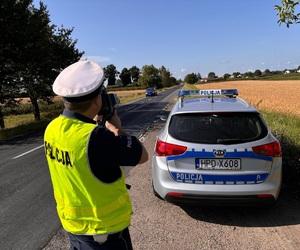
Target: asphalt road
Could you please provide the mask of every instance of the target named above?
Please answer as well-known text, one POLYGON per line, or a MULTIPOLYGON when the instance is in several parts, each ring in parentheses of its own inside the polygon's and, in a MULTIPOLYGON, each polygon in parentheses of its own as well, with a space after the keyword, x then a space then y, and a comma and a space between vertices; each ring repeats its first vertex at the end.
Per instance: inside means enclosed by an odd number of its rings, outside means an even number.
POLYGON ((39 132, 18 137, 1 143, 0 146, 0 204, 0 216, 1 226, 0 235, 1 249, 40 249, 52 234, 53 236, 60 226, 55 210, 52 189, 43 149, 43 133, 39 132))
MULTIPOLYGON (((43 131, 36 132, 16 137, 10 140, 0 142, 0 205, 0 223, 1 227, 0 234, 0 249, 12 250, 24 249, 29 250, 34 249, 42 249, 59 230, 61 226, 56 213, 55 204, 53 197, 52 187, 43 148, 43 131)), ((159 93, 158 96, 143 98, 135 102, 119 106, 118 113, 126 130, 137 137, 141 137, 174 96, 178 87, 159 93)), ((125 171, 128 175, 130 169, 126 167, 125 171)))

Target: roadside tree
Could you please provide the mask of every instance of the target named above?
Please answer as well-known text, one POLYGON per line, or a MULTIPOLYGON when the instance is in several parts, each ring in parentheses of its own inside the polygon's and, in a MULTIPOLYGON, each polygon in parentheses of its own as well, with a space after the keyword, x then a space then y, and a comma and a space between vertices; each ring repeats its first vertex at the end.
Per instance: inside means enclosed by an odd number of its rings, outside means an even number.
POLYGON ((225 80, 229 78, 230 76, 230 74, 229 73, 225 73, 223 76, 223 77, 225 80))
POLYGON ((272 75, 272 72, 268 69, 267 68, 264 72, 264 75, 267 76, 268 76, 272 75))
POLYGON ((174 84, 174 80, 172 78, 170 71, 163 66, 159 69, 161 81, 161 83, 163 87, 169 87, 175 85, 176 81, 175 82, 174 84))
POLYGON ((231 74, 235 77, 233 78, 236 78, 240 75, 242 74, 239 72, 234 72, 231 74))
POLYGON ((214 73, 216 72, 209 72, 208 77, 209 78, 217 78, 216 74, 214 73))
POLYGON ((198 79, 196 74, 194 73, 189 73, 191 74, 187 74, 184 79, 184 83, 185 82, 189 84, 193 84, 197 83, 198 79))
POLYGON ((279 16, 278 24, 280 25, 283 23, 285 23, 288 29, 291 24, 293 24, 300 23, 300 13, 295 14, 295 8, 299 3, 300 1, 286 0, 281 0, 282 4, 282 6, 276 5, 275 4, 274 9, 279 13, 275 14, 279 16))
POLYGON ((260 77, 262 74, 261 70, 257 69, 256 71, 255 69, 254 76, 256 76, 260 77))
POLYGON ((116 77, 119 73, 116 68, 113 64, 111 64, 109 65, 104 68, 105 78, 106 79, 108 80, 108 85, 115 85, 116 81, 116 77))
POLYGON ((197 80, 198 81, 202 79, 202 77, 200 73, 199 73, 196 74, 197 80))
POLYGON ((123 69, 120 74, 119 76, 122 81, 124 87, 125 86, 126 86, 131 83, 131 76, 130 72, 127 68, 123 68, 123 69))
POLYGON ((145 87, 145 88, 150 87, 155 87, 159 88, 161 86, 161 82, 160 73, 158 69, 152 65, 144 65, 142 68, 141 72, 141 76, 140 76, 138 81, 139 85, 145 87))
POLYGON ((129 69, 129 70, 131 74, 132 82, 133 82, 137 83, 139 79, 140 75, 140 69, 136 66, 134 66, 129 69))
POLYGON ((34 7, 31 0, 2 0, 0 4, 0 31, 1 35, 0 46, 0 101, 6 105, 17 103, 15 97, 20 96, 21 92, 29 96, 33 108, 34 120, 40 120, 40 113, 38 103, 38 99, 45 99, 50 101, 54 94, 51 87, 54 80, 60 71, 68 65, 79 60, 83 53, 78 51, 75 47, 77 40, 73 41, 70 37, 73 29, 65 29, 62 27, 58 29, 55 25, 50 25, 50 20, 47 8, 41 1, 38 9, 34 7))
POLYGON ((247 78, 253 78, 254 77, 254 73, 250 71, 247 72, 243 75, 247 78))

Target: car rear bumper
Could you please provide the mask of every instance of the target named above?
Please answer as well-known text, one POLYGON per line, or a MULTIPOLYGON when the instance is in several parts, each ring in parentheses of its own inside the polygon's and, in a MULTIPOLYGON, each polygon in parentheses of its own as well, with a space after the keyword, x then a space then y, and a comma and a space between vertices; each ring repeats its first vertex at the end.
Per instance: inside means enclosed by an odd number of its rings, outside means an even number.
POLYGON ((152 172, 153 180, 153 188, 158 195, 165 200, 171 203, 190 203, 214 205, 243 205, 241 204, 249 205, 253 204, 254 205, 260 204, 264 205, 272 203, 277 200, 280 192, 281 184, 281 177, 282 173, 281 165, 273 166, 272 170, 265 182, 257 184, 236 184, 232 185, 228 184, 209 184, 187 183, 177 181, 173 179, 167 168, 162 164, 160 168, 160 162, 153 158, 152 172))
POLYGON ((255 195, 237 196, 211 196, 193 195, 185 194, 181 196, 173 196, 168 194, 163 198, 168 202, 176 204, 180 204, 184 203, 201 205, 216 206, 240 206, 263 205, 267 205, 272 204, 275 202, 275 198, 272 196, 261 198, 255 195))

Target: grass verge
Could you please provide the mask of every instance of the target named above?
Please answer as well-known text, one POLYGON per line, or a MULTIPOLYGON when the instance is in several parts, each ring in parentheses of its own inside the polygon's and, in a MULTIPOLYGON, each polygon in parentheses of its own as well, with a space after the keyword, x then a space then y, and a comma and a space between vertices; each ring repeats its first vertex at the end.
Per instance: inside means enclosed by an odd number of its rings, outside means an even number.
POLYGON ((280 142, 283 154, 282 159, 282 165, 283 177, 282 184, 285 189, 291 193, 295 194, 297 198, 300 198, 300 134, 300 118, 290 115, 286 115, 260 110, 268 126, 271 130, 273 134, 280 142))
POLYGON ((62 101, 56 101, 51 104, 43 103, 44 102, 39 103, 40 112, 41 120, 39 121, 35 121, 31 106, 29 103, 20 104, 18 108, 15 108, 11 110, 4 110, 4 114, 5 129, 0 130, 0 141, 6 140, 25 133, 45 129, 51 120, 60 115, 63 109, 63 105, 62 101))

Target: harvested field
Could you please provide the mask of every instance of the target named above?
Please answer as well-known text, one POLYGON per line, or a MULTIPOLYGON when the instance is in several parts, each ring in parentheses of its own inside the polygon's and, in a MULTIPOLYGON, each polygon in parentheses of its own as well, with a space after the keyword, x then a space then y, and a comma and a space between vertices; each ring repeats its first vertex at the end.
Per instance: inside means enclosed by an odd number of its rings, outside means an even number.
POLYGON ((250 80, 248 81, 237 81, 217 82, 202 84, 198 84, 194 86, 200 89, 215 89, 230 88, 234 88, 238 89, 239 96, 247 101, 252 105, 259 109, 290 115, 295 115, 300 117, 300 80, 282 81, 266 81, 250 80))
POLYGON ((145 95, 145 91, 144 89, 140 90, 118 90, 116 91, 109 89, 109 93, 115 93, 119 96, 130 96, 135 94, 140 95, 145 95))
POLYGON ((121 104, 122 104, 133 101, 137 99, 141 98, 145 96, 145 90, 120 90, 114 91, 109 89, 109 93, 113 93, 117 94, 120 99, 121 104))

